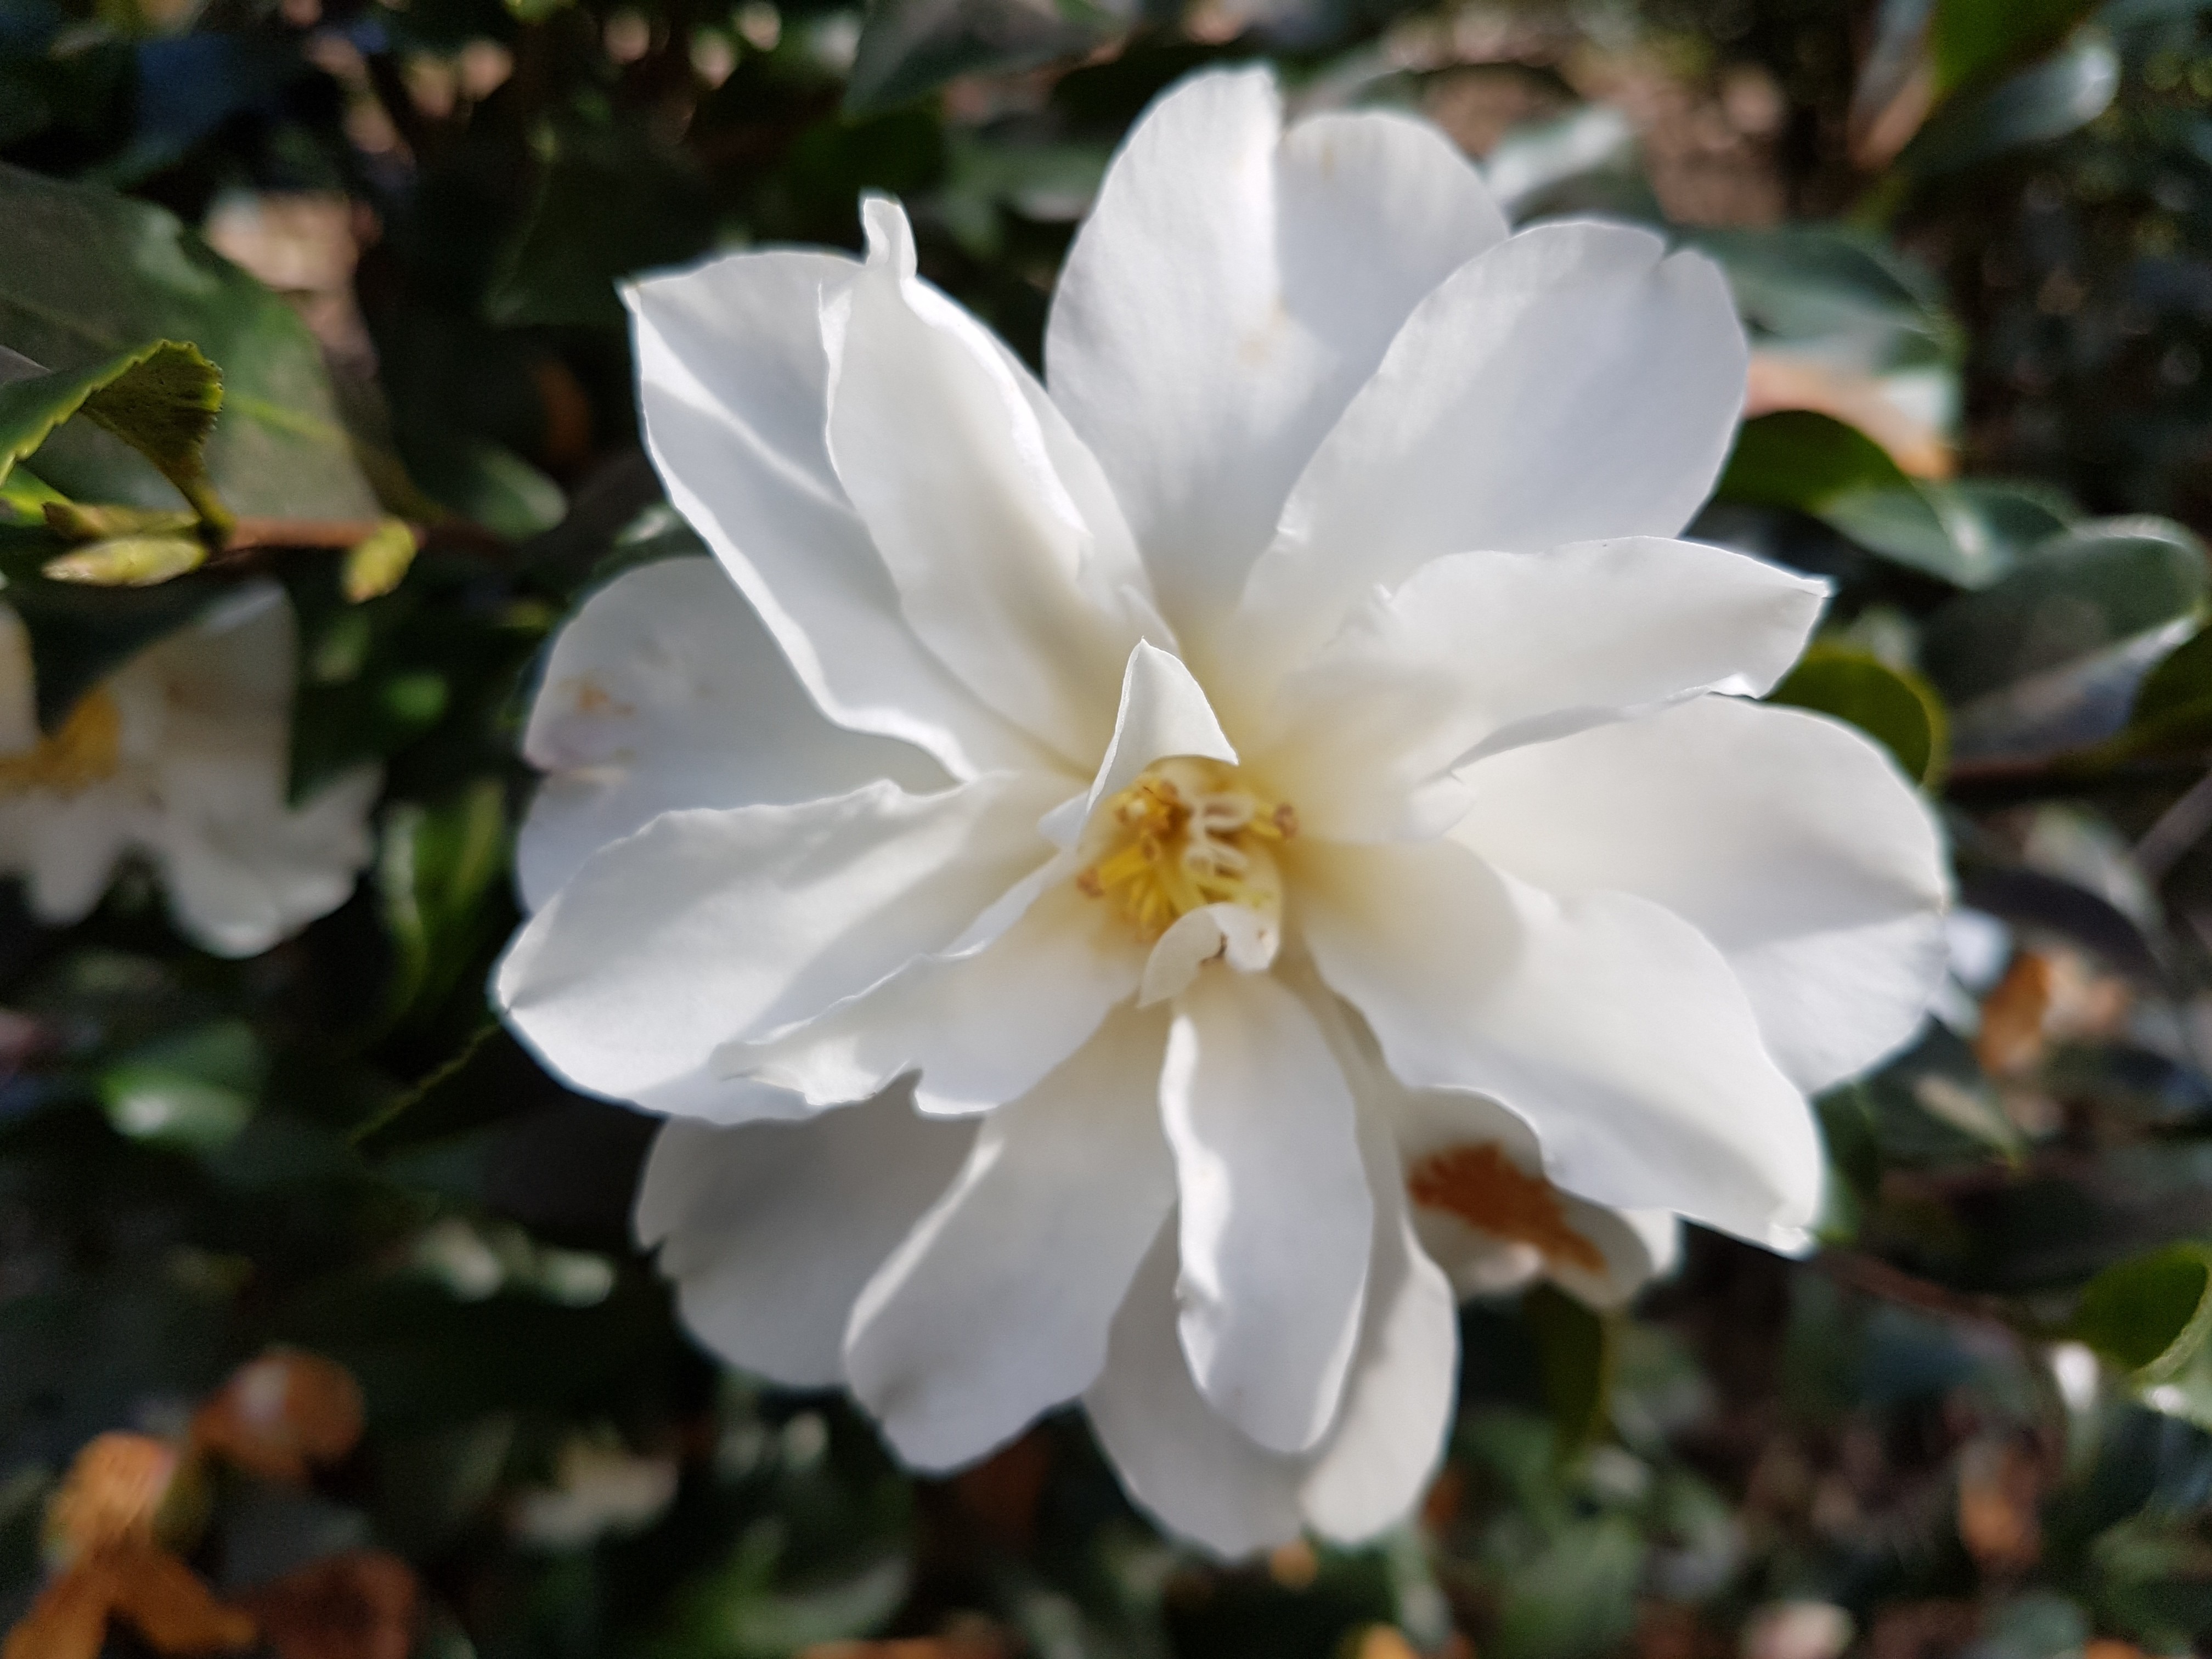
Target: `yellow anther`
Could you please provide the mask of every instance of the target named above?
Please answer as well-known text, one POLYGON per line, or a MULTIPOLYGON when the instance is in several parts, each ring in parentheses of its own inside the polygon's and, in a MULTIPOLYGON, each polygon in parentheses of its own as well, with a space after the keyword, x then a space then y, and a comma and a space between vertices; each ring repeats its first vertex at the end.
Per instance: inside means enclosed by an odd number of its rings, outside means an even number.
POLYGON ((22 793, 39 789, 71 795, 115 775, 120 758, 121 716, 113 699, 97 689, 81 699, 59 730, 40 740, 33 749, 12 756, 0 757, 0 793, 22 793))
POLYGON ((1296 835, 1297 817, 1290 806, 1262 800, 1244 784, 1235 768, 1207 759, 1176 757, 1156 764, 1096 812, 1085 838, 1089 860, 1076 878, 1077 887, 1088 896, 1110 899, 1141 939, 1155 939, 1181 916, 1213 903, 1235 902, 1272 912, 1279 906, 1279 884, 1268 846, 1296 835))

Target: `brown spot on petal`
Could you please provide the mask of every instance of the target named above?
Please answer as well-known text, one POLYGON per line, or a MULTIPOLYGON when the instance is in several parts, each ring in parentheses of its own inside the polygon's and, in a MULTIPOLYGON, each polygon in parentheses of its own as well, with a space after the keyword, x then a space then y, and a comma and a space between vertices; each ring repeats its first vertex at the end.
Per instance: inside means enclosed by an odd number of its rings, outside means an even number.
POLYGON ((587 716, 614 715, 629 715, 635 712, 633 708, 620 702, 595 678, 587 675, 580 677, 574 682, 574 708, 578 714, 587 716))
POLYGON ((1495 1237, 1533 1246, 1553 1261, 1601 1273, 1607 1265, 1601 1251, 1568 1223, 1559 1194, 1544 1178, 1525 1173, 1493 1142, 1454 1146, 1429 1155, 1413 1164, 1407 1177, 1408 1192, 1416 1204, 1456 1216, 1469 1225, 1495 1237))

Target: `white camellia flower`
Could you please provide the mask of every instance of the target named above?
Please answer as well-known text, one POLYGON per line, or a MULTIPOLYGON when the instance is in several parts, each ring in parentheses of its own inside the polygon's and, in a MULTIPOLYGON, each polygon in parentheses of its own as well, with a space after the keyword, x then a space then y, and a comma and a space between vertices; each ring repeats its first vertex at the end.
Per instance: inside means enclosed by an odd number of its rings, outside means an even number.
POLYGON ((125 854, 147 856, 160 872, 178 928, 202 948, 228 957, 256 954, 344 902, 372 851, 365 821, 380 783, 375 766, 353 768, 296 808, 287 803, 296 630, 289 600, 274 583, 252 583, 134 657, 82 697, 53 734, 40 733, 29 636, 15 611, 0 605, 0 870, 25 877, 31 909, 41 921, 59 926, 78 921, 98 903, 125 854))
POLYGON ((1660 1262, 1666 1228, 1607 1212, 1662 1210, 1784 1247, 1802 1242, 1821 1196, 1822 1153, 1807 1096, 1876 1061, 1913 1033, 1943 969, 1944 860, 1929 812, 1881 750, 1832 721, 1753 703, 1796 657, 1824 603, 1820 584, 1677 536, 1711 489, 1742 404, 1747 345, 1717 269, 1638 228, 1575 222, 1509 234, 1474 169, 1432 129, 1389 113, 1321 115, 1287 130, 1267 75, 1207 73, 1166 94, 1133 132, 1074 244, 1049 318, 1046 384, 916 272, 907 221, 888 200, 865 204, 868 257, 793 251, 732 255, 632 290, 647 441, 675 504, 716 555, 629 571, 586 602, 553 648, 526 745, 550 777, 521 837, 526 924, 495 980, 513 1028, 575 1087, 666 1114, 638 1214, 697 1332, 732 1362, 788 1384, 848 1385, 914 1466, 957 1467, 1079 1398, 1131 1492, 1172 1529, 1230 1553, 1296 1536, 1366 1537, 1406 1514, 1439 1455, 1455 1387, 1455 1289, 1540 1269, 1603 1300, 1660 1262))

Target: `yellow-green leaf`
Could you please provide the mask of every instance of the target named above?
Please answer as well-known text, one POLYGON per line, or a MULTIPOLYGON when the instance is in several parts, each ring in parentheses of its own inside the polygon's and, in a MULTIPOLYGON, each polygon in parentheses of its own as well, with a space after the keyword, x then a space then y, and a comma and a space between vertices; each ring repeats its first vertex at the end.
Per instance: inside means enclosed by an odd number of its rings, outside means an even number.
POLYGON ((149 586, 166 582, 198 568, 207 558, 207 546, 197 538, 173 535, 118 537, 95 543, 46 562, 41 574, 54 581, 105 586, 149 586))
POLYGON ((392 519, 382 521, 373 533, 348 550, 342 573, 342 588, 349 602, 357 604, 390 592, 402 582, 419 549, 416 531, 402 520, 392 519))

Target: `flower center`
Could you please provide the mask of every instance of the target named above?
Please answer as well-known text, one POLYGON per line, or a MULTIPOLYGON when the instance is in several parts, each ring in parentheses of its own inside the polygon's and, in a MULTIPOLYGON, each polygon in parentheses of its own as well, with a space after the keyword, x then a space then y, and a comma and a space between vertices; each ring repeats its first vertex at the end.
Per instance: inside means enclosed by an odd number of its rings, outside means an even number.
POLYGON ((1601 1273, 1606 1263, 1599 1249, 1571 1225, 1556 1190, 1540 1176, 1525 1173, 1493 1143, 1452 1146, 1420 1159, 1407 1173, 1408 1193, 1417 1205, 1449 1213, 1480 1231, 1510 1242, 1529 1245, 1553 1261, 1601 1273))
POLYGON ((1088 860, 1076 881, 1085 894, 1109 900, 1143 939, 1156 939, 1181 916, 1206 906, 1231 902, 1273 914, 1280 908, 1280 882, 1270 847, 1297 834, 1297 815, 1288 805, 1268 801, 1245 786, 1235 767, 1206 758, 1178 757, 1158 762, 1131 785, 1103 803, 1085 834, 1088 860))
POLYGON ((0 758, 0 793, 15 793, 42 790, 72 795, 116 774, 119 763, 121 718, 113 699, 105 691, 96 690, 82 697, 59 730, 42 738, 33 750, 0 758))

